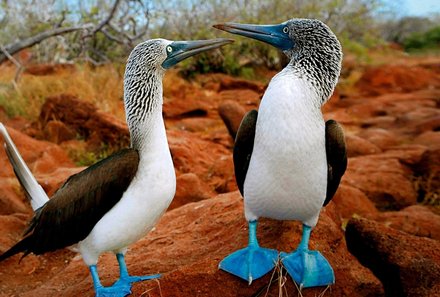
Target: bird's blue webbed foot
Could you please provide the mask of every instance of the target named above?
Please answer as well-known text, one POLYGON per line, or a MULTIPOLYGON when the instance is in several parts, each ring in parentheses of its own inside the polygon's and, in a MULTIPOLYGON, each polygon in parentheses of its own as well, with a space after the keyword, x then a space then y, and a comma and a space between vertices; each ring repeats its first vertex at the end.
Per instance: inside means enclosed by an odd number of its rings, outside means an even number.
POLYGON ((311 229, 309 226, 303 225, 303 235, 301 243, 295 251, 291 253, 285 253, 283 252, 280 254, 282 263, 289 274, 300 287, 303 288, 329 285, 334 284, 335 279, 333 270, 326 258, 318 251, 312 251, 308 249, 308 245, 311 229))
POLYGON ((156 279, 161 277, 161 275, 159 274, 153 274, 155 275, 136 276, 130 276, 122 277, 115 282, 113 286, 121 284, 121 285, 125 284, 129 284, 130 285, 133 283, 146 280, 156 279))
POLYGON ((120 277, 112 286, 108 287, 104 287, 100 282, 99 277, 97 271, 96 264, 89 267, 92 275, 94 287, 95 289, 96 297, 123 297, 128 295, 132 293, 131 291, 132 283, 145 280, 155 279, 160 277, 160 274, 149 275, 143 276, 130 276, 128 273, 123 254, 116 254, 119 265, 120 271, 120 277))
POLYGON ((278 251, 270 249, 262 248, 258 245, 256 235, 257 221, 251 221, 249 224, 249 245, 245 248, 237 251, 229 255, 220 262, 219 268, 243 279, 249 282, 249 284, 254 280, 260 278, 274 268, 278 260, 278 251))
POLYGON ((128 295, 131 294, 131 285, 129 282, 127 286, 127 284, 121 284, 117 285, 115 284, 109 287, 105 287, 101 286, 95 287, 95 291, 96 297, 123 297, 128 295))

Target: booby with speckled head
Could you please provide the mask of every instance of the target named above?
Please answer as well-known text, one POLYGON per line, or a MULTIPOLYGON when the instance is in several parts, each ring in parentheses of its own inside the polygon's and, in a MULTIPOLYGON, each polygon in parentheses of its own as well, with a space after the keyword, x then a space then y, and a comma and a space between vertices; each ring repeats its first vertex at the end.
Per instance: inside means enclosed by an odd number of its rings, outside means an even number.
POLYGON ((290 275, 302 287, 325 286, 335 282, 333 269, 320 252, 308 250, 308 246, 311 230, 317 223, 321 208, 331 200, 345 171, 347 164, 344 135, 341 126, 334 120, 324 121, 321 107, 331 96, 337 83, 341 68, 342 54, 341 46, 336 36, 325 24, 318 20, 306 19, 292 19, 278 25, 254 25, 230 23, 215 25, 218 29, 256 39, 271 44, 284 52, 290 60, 287 66, 272 78, 264 94, 258 111, 253 110, 246 114, 237 133, 234 148, 234 164, 237 183, 244 200, 245 216, 249 224, 249 245, 244 249, 236 251, 228 256, 219 264, 219 268, 251 282, 273 269, 279 257, 290 275), (261 216, 281 220, 298 220, 303 222, 303 233, 301 242, 294 252, 280 254, 275 250, 260 247, 256 238, 257 221, 261 216))
POLYGON ((163 94, 162 79, 166 70, 180 61, 201 52, 219 47, 233 41, 228 39, 221 39, 190 41, 171 41, 163 39, 152 39, 135 46, 128 59, 124 79, 124 99, 127 121, 131 138, 131 147, 115 154, 70 177, 50 199, 38 183, 23 160, 4 126, 0 122, 0 131, 5 141, 5 149, 16 174, 27 195, 30 200, 35 213, 22 240, 0 256, 0 261, 20 252, 40 254, 76 244, 91 273, 96 296, 125 296, 131 293, 132 282, 156 278, 161 275, 133 276, 129 275, 124 258, 128 246, 138 240, 151 230, 170 204, 175 193, 176 183, 175 171, 167 141, 162 112, 163 94), (120 278, 111 287, 103 287, 100 282, 96 265, 100 254, 107 251, 115 252, 120 270, 120 278))

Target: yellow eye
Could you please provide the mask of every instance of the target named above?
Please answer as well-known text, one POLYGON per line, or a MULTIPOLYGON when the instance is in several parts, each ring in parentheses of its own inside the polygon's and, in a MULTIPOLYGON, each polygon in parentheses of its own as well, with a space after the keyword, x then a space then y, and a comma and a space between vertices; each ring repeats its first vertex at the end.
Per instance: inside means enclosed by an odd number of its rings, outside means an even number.
POLYGON ((173 50, 171 46, 167 46, 166 50, 167 48, 167 52, 171 53, 173 50))
POLYGON ((283 33, 287 34, 289 32, 289 28, 288 27, 284 27, 283 29, 283 33))

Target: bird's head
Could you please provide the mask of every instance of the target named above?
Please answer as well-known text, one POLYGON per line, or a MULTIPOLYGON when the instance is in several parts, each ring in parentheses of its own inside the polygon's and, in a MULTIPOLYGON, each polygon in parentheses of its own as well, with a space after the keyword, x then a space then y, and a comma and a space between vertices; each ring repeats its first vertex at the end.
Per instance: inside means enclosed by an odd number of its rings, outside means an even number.
POLYGON ((290 59, 289 65, 302 77, 305 76, 314 84, 318 84, 321 88, 322 101, 326 101, 333 91, 340 73, 342 60, 342 47, 335 34, 331 31, 329 27, 319 20, 311 19, 297 19, 295 18, 279 24, 273 25, 256 25, 248 24, 226 23, 214 25, 215 28, 265 42, 283 51, 290 59))
POLYGON ((220 39, 185 41, 171 41, 163 39, 152 39, 138 44, 132 51, 128 59, 125 72, 124 83, 124 99, 127 121, 130 131, 133 145, 137 147, 141 146, 145 137, 144 125, 149 123, 148 119, 153 119, 152 114, 161 116, 163 99, 162 79, 165 71, 182 60, 197 54, 208 50, 217 48, 232 42, 230 39, 220 39))
POLYGON ((185 59, 202 52, 220 47, 234 41, 230 39, 219 38, 217 39, 186 41, 172 41, 164 39, 156 39, 148 40, 137 45, 130 54, 127 64, 127 69, 126 74, 141 73, 141 70, 150 72, 152 71, 163 72, 185 59))

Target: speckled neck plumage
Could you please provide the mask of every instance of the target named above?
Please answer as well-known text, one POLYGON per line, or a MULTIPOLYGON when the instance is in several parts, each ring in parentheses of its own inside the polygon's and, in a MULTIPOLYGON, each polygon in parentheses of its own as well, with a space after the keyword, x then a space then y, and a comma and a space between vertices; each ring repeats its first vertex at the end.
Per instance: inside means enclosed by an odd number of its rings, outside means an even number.
POLYGON ((130 131, 132 148, 140 149, 147 140, 149 133, 148 128, 152 126, 150 122, 156 120, 156 114, 162 115, 163 92, 162 81, 165 70, 159 66, 155 66, 152 62, 155 58, 157 54, 156 47, 150 47, 147 51, 141 44, 133 50, 127 62, 124 80, 124 99, 127 123, 130 131))
POLYGON ((331 30, 327 26, 320 22, 315 22, 308 20, 304 21, 300 19, 296 20, 298 22, 291 34, 296 43, 294 49, 284 52, 291 60, 287 67, 294 72, 297 77, 306 79, 313 85, 322 104, 326 102, 332 94, 337 82, 341 70, 342 52, 342 48, 338 40, 331 30))

